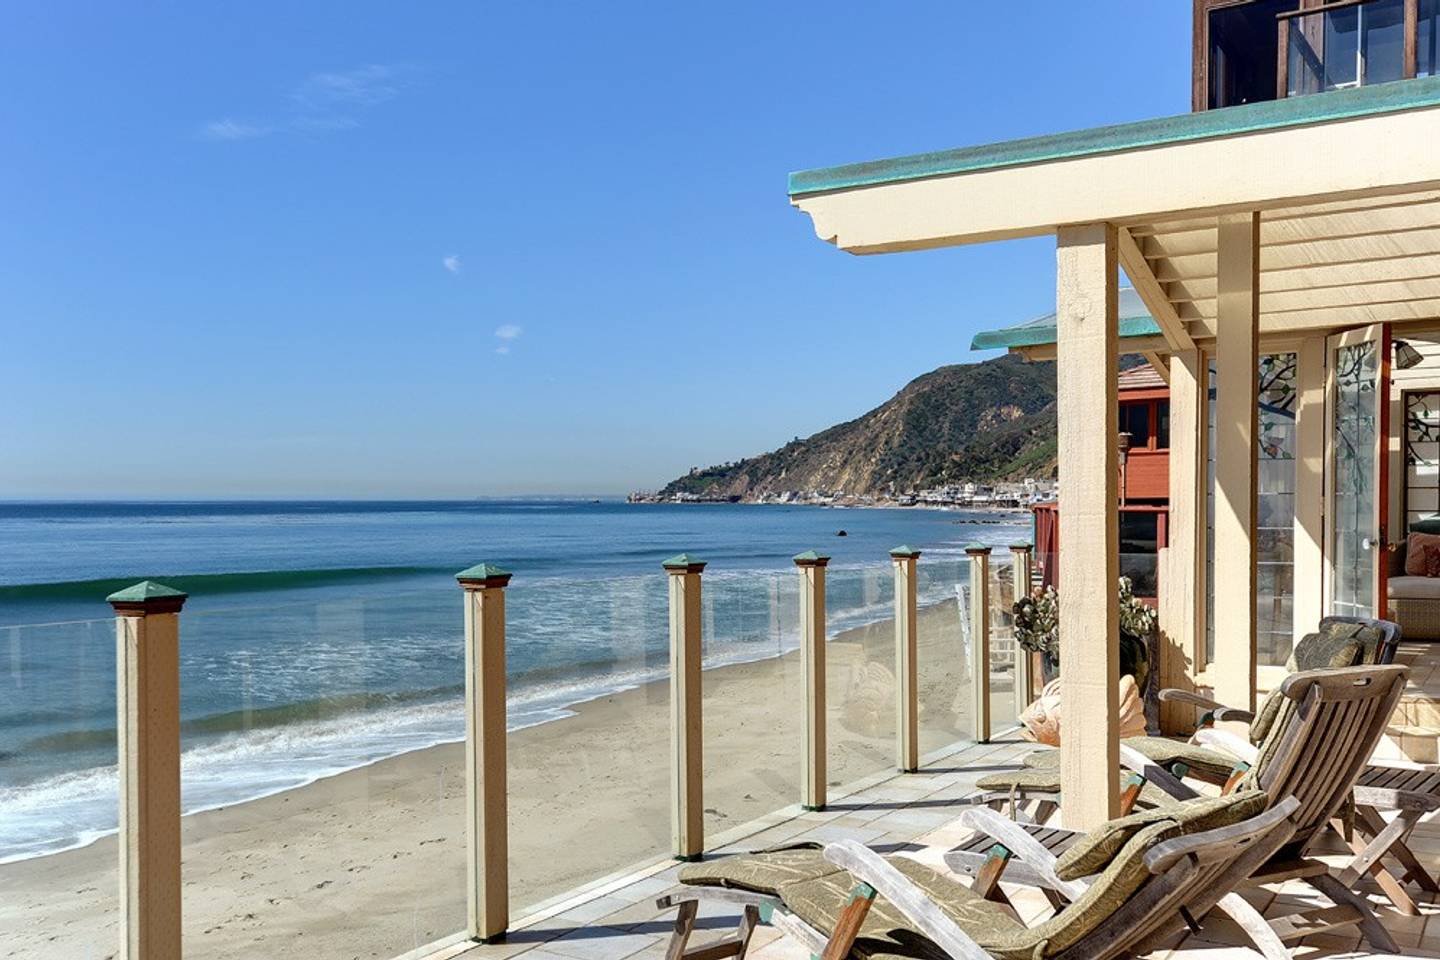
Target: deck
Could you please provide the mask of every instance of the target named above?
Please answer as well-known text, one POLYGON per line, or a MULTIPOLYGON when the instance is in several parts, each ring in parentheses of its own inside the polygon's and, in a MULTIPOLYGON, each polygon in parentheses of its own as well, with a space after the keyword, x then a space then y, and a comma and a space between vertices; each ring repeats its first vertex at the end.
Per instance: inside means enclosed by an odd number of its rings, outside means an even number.
MULTIPOLYGON (((921 773, 880 776, 852 785, 852 791, 822 812, 806 812, 794 806, 716 838, 716 854, 751 851, 782 843, 850 839, 939 866, 942 853, 961 842, 968 832, 957 819, 979 776, 1013 766, 1033 746, 1014 736, 992 743, 926 757, 921 773)), ((465 940, 409 956, 405 960, 489 960, 663 960, 673 913, 655 910, 653 899, 675 888, 679 864, 666 860, 642 865, 553 899, 514 923, 505 943, 478 946, 465 940)), ((1414 668, 1411 686, 1384 749, 1388 757, 1434 758, 1440 718, 1440 645, 1405 644, 1398 658, 1414 668)), ((1372 902, 1406 956, 1440 956, 1440 902, 1416 893, 1423 915, 1407 918, 1392 910, 1372 885, 1372 902)), ((1183 935, 1156 956, 1173 960, 1215 960, 1222 957, 1256 957, 1224 918, 1211 918, 1202 935, 1183 935)), ((1245 895, 1271 916, 1313 904, 1306 887, 1297 881, 1271 889, 1251 891, 1245 895)), ((763 925, 753 939, 749 955, 757 960, 807 960, 808 950, 763 925)), ((1362 949, 1356 936, 1317 936, 1301 943, 1294 952, 1297 958, 1378 956, 1362 949)), ((735 910, 702 906, 692 947, 733 931, 735 910)), ((1440 821, 1422 822, 1410 845, 1431 869, 1440 869, 1440 821)), ((1010 888, 1013 900, 1029 922, 1044 916, 1049 908, 1042 896, 1010 888)), ((1336 837, 1334 848, 1320 854, 1340 864, 1345 854, 1336 837)))

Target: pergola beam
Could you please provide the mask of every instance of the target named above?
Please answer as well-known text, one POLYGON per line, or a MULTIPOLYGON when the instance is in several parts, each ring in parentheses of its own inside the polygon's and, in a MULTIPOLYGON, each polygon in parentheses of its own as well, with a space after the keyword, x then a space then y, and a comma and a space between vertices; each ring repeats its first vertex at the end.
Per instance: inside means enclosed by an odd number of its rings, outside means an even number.
MULTIPOLYGON (((1128 231, 1121 229, 1118 233, 1118 254, 1120 262, 1138 295, 1155 321, 1159 326, 1171 352, 1187 351, 1194 349, 1194 344, 1164 290, 1155 278, 1145 257, 1139 246, 1128 231)), ((1157 369, 1162 369, 1168 383, 1168 371, 1163 364, 1156 364, 1157 369)))

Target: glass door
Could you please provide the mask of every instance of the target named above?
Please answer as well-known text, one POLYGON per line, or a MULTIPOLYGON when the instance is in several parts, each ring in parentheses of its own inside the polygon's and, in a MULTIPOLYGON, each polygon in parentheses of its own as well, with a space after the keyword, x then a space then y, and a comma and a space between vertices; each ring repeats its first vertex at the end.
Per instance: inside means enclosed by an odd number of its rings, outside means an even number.
POLYGON ((1326 556, 1328 609, 1331 614, 1367 617, 1385 617, 1388 465, 1384 442, 1389 428, 1390 326, 1382 324, 1352 330, 1329 338, 1328 391, 1329 428, 1328 515, 1326 556))

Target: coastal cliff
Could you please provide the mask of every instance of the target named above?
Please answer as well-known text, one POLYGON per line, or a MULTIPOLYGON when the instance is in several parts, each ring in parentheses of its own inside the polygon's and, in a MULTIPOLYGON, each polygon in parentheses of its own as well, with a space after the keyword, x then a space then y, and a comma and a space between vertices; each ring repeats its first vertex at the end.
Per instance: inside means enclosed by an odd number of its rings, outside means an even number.
POLYGON ((665 500, 681 494, 708 499, 754 499, 804 491, 832 491, 852 495, 886 496, 967 481, 982 482, 1053 477, 1056 459, 1055 374, 1053 363, 1028 363, 1011 355, 973 364, 945 366, 916 378, 883 404, 857 418, 754 457, 694 470, 664 486, 654 497, 665 500))

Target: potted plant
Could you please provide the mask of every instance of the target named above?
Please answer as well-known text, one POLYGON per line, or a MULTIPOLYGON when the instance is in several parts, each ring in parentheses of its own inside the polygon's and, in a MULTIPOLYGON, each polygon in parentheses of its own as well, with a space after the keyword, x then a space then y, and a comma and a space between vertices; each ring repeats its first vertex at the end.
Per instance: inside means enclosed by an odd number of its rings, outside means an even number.
MULTIPOLYGON (((1042 655, 1042 675, 1045 683, 1052 681, 1059 674, 1059 632, 1060 610, 1058 593, 1053 586, 1037 588, 1013 605, 1015 640, 1025 649, 1042 655)), ((1121 674, 1134 676, 1138 689, 1146 692, 1151 669, 1151 641, 1155 634, 1157 619, 1155 611, 1134 595, 1130 577, 1120 577, 1118 590, 1121 674)))

